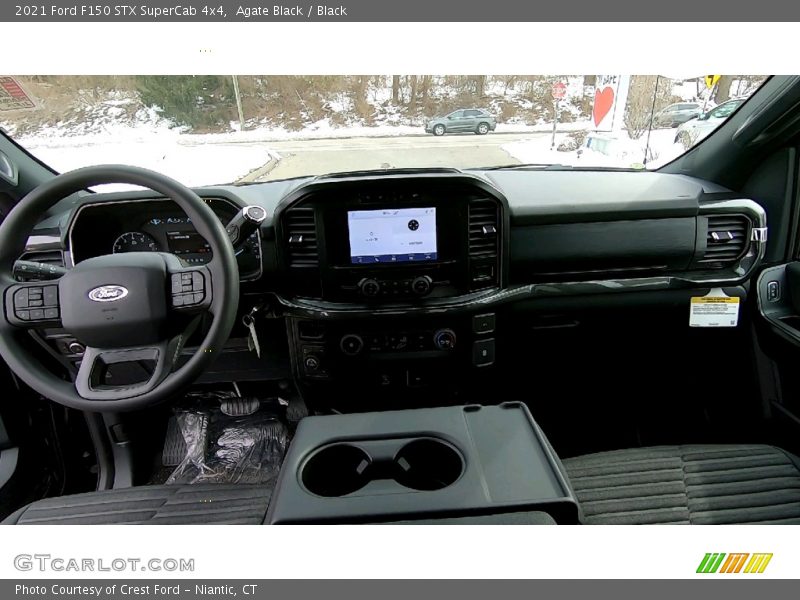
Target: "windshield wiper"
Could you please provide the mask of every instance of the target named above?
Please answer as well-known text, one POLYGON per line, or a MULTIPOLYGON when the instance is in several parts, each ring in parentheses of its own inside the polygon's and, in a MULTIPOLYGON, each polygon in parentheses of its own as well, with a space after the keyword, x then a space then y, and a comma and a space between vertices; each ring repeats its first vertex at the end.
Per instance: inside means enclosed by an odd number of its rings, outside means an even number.
POLYGON ((255 181, 235 182, 228 184, 220 184, 223 185, 231 185, 239 187, 244 186, 259 185, 265 183, 269 183, 282 182, 303 179, 308 179, 314 177, 313 175, 299 175, 301 176, 296 176, 277 179, 272 179, 261 181, 255 181))
POLYGON ((545 170, 560 171, 564 170, 587 171, 639 171, 639 169, 628 167, 623 167, 582 165, 578 166, 554 163, 524 163, 522 164, 515 164, 486 167, 479 167, 468 169, 471 170, 493 171, 498 170, 545 170))
POLYGON ((345 178, 378 175, 404 175, 427 174, 443 174, 458 173, 459 169, 452 167, 422 167, 418 168, 410 167, 392 167, 388 168, 367 169, 329 173, 317 176, 318 179, 331 178, 345 178))
POLYGON ((570 168, 565 165, 550 163, 520 163, 516 164, 512 164, 483 167, 474 167, 469 170, 483 170, 487 171, 498 170, 511 170, 515 169, 519 170, 524 169, 547 169, 552 167, 559 168, 570 168))

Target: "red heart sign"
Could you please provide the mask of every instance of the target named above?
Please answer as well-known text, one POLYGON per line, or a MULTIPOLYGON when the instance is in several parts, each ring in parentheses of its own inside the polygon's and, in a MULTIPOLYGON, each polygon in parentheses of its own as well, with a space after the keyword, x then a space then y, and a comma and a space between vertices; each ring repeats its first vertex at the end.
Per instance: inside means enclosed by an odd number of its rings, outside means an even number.
POLYGON ((609 112, 614 104, 614 91, 612 87, 607 87, 601 90, 596 91, 595 96, 593 110, 593 118, 596 128, 609 112))

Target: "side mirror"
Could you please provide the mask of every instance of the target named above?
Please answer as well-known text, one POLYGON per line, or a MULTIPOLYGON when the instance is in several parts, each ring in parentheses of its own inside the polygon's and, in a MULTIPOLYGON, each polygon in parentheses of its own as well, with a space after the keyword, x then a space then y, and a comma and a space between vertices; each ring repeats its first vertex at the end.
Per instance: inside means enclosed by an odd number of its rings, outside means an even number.
POLYGON ((448 120, 452 120, 455 118, 451 115, 448 115, 447 118, 448 120))
POLYGON ((701 121, 708 120, 709 118, 709 113, 700 113, 702 114, 698 115, 697 119, 701 121))

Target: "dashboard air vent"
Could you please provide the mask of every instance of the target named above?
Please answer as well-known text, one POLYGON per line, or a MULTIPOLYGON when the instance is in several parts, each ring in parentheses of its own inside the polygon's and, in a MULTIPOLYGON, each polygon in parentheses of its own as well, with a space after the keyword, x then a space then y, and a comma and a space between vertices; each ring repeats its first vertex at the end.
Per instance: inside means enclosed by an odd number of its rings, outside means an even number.
POLYGON ((479 289, 496 285, 498 281, 498 254, 500 234, 499 207, 495 201, 484 198, 470 200, 469 208, 469 250, 471 289, 479 289))
POLYGON ((315 215, 314 209, 309 207, 295 207, 287 210, 284 216, 285 243, 287 249, 288 267, 318 267, 318 248, 315 215))
POLYGON ((734 262, 743 255, 747 247, 750 221, 742 215, 726 215, 724 216, 709 216, 707 222, 706 248, 700 262, 704 264, 717 263, 721 266, 734 262))

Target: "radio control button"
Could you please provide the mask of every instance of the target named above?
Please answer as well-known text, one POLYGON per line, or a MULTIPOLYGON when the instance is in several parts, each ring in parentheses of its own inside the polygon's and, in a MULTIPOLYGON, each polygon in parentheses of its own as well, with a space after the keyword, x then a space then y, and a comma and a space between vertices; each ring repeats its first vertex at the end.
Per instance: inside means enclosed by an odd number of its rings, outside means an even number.
POLYGON ((427 295, 430 291, 432 286, 432 281, 430 277, 426 276, 422 276, 416 278, 412 280, 411 284, 411 288, 414 293, 419 296, 427 295))
POLYGON ((372 297, 376 296, 380 293, 381 289, 381 284, 377 280, 370 278, 365 278, 360 281, 358 285, 361 294, 368 297, 372 297))
POLYGON ((361 337, 355 334, 345 334, 340 341, 340 348, 345 355, 354 356, 360 353, 363 349, 364 343, 361 337))

